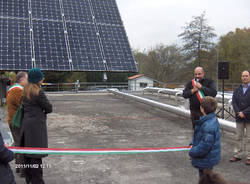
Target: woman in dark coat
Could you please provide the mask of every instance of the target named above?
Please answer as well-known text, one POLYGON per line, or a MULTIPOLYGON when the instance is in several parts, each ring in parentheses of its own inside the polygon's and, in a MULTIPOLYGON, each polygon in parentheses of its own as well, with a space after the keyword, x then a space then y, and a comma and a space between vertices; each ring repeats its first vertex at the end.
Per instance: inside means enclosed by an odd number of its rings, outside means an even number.
MULTIPOLYGON (((29 147, 48 148, 47 126, 46 123, 47 114, 52 112, 52 106, 46 97, 44 92, 39 89, 44 79, 44 74, 37 68, 33 68, 28 73, 28 84, 25 86, 24 91, 23 104, 24 110, 24 114, 22 122, 21 131, 21 147, 29 147)), ((44 184, 43 177, 42 162, 42 158, 48 155, 36 154, 26 154, 24 157, 24 162, 26 182, 27 184, 31 183, 32 184, 44 184)))

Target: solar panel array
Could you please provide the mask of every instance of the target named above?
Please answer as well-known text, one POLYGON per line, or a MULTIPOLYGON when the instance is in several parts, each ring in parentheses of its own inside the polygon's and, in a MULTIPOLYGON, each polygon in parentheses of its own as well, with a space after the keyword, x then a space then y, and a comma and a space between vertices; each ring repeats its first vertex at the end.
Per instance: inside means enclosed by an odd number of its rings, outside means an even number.
POLYGON ((115 0, 17 0, 9 0, 7 1, 0 1, 0 70, 27 70, 33 67, 38 67, 43 70, 68 71, 138 71, 135 63, 124 27, 115 0))

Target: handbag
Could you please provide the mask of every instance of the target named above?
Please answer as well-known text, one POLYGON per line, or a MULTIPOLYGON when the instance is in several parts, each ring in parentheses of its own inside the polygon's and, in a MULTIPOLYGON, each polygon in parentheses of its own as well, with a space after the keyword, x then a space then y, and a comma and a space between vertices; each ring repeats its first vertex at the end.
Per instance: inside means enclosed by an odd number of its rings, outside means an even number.
POLYGON ((12 124, 11 124, 12 126, 13 127, 20 128, 21 127, 21 123, 23 116, 23 105, 21 104, 20 103, 19 107, 18 107, 16 112, 12 119, 12 122, 11 120, 12 124))

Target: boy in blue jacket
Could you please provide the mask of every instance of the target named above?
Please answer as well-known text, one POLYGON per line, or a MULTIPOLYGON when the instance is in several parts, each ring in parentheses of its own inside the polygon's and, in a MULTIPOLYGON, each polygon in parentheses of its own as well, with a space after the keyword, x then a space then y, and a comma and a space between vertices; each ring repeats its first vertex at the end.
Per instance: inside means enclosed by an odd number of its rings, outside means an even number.
POLYGON ((212 170, 215 165, 218 164, 221 159, 221 150, 220 131, 220 127, 215 112, 217 107, 217 103, 215 99, 212 97, 208 96, 204 98, 203 97, 200 107, 201 111, 203 115, 196 123, 194 133, 194 137, 192 143, 191 142, 192 147, 189 153, 190 156, 192 161, 192 165, 199 170, 199 175, 201 179, 202 176, 204 171, 207 170, 212 170))
POLYGON ((0 183, 3 184, 15 184, 14 176, 9 164, 9 162, 13 160, 14 158, 14 153, 7 148, 6 147, 4 144, 2 136, 0 131, 0 183))

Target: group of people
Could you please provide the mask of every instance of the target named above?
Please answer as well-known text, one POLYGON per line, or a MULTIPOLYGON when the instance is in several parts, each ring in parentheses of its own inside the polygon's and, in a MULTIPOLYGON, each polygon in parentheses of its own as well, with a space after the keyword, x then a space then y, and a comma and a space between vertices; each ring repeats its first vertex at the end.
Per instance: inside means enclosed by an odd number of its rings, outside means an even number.
MULTIPOLYGON (((42 84, 44 79, 44 75, 39 68, 32 68, 28 73, 22 72, 17 73, 16 78, 16 83, 11 87, 9 89, 7 93, 8 122, 14 141, 15 146, 20 147, 31 147, 48 148, 48 141, 46 119, 47 114, 52 112, 52 105, 48 100, 45 94, 41 89, 42 84), (20 127, 16 127, 12 126, 12 119, 16 113, 17 110, 22 103, 22 119, 20 127)), ((43 171, 42 158, 48 156, 41 154, 23 154, 15 154, 16 173, 20 174, 20 177, 25 177, 26 183, 29 184, 44 184, 43 175, 43 171)), ((3 142, 2 136, 0 136, 0 172, 1 184, 15 184, 15 181, 13 173, 8 163, 14 159, 14 153, 5 146, 3 142)))
MULTIPOLYGON (((197 67, 194 71, 194 78, 188 83, 183 91, 183 97, 189 99, 190 103, 190 116, 194 133, 189 154, 191 158, 193 166, 199 170, 200 182, 205 181, 208 176, 212 176, 212 169, 221 159, 221 151, 220 128, 216 115, 217 103, 214 97, 217 93, 215 84, 213 80, 205 78, 205 73, 202 67, 197 67)), ((14 140, 15 146, 48 148, 48 141, 46 119, 46 115, 52 112, 52 106, 45 94, 40 88, 44 79, 44 75, 37 67, 27 72, 19 72, 16 77, 16 82, 8 91, 7 95, 8 117, 8 123, 14 140), (23 116, 20 128, 12 127, 12 119, 21 103, 23 106, 23 116)), ((234 90, 232 100, 236 118, 237 136, 237 148, 234 154, 230 160, 232 162, 236 162, 241 160, 244 154, 243 136, 246 136, 246 164, 250 166, 250 75, 249 71, 243 71, 241 76, 242 84, 234 90)), ((16 173, 20 173, 20 176, 25 178, 27 184, 44 184, 43 177, 43 173, 42 158, 48 155, 15 154, 16 173), (39 167, 32 167, 34 164, 39 167)), ((8 163, 14 159, 14 155, 12 151, 8 150, 3 141, 0 133, 0 176, 2 184, 15 184, 14 176, 8 163)))
MULTIPOLYGON (((205 78, 205 73, 202 67, 197 67, 194 71, 194 79, 187 83, 183 92, 183 97, 189 99, 190 105, 190 116, 194 132, 194 136, 191 144, 191 148, 189 154, 191 158, 192 165, 199 170, 200 182, 205 181, 208 176, 212 176, 212 170, 215 165, 218 164, 221 159, 221 145, 219 125, 216 114, 217 103, 215 97, 217 93, 215 84, 213 80, 205 78), (210 173, 210 175, 204 175, 204 173, 210 173)), ((230 162, 236 162, 241 160, 244 155, 244 148, 243 137, 246 137, 246 159, 245 164, 250 166, 250 75, 249 71, 243 71, 241 76, 242 84, 233 91, 232 101, 234 112, 235 111, 237 144, 230 162)))

